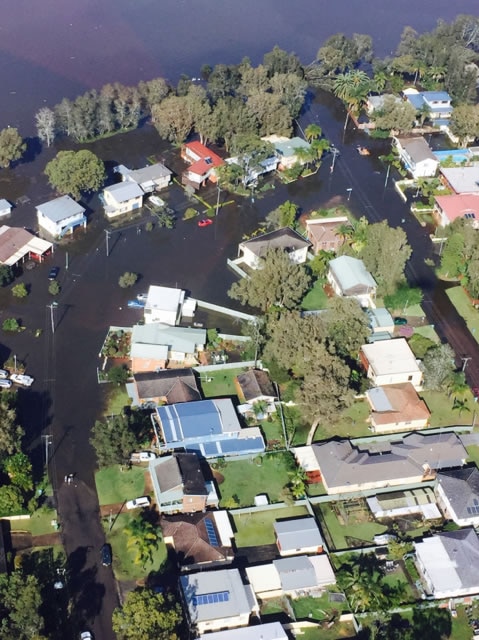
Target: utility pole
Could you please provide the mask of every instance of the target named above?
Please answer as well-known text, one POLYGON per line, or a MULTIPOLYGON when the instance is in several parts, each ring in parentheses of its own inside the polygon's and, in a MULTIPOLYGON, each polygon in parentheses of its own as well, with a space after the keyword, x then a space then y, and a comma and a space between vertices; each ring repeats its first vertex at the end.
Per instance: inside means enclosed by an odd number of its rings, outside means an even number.
POLYGON ((110 231, 106 229, 105 228, 106 240, 106 257, 109 257, 109 245, 110 231))
POLYGON ((339 152, 337 148, 335 146, 332 150, 333 156, 332 165, 331 163, 330 173, 332 174, 334 171, 336 158, 339 154, 339 152))
POLYGON ((390 172, 391 164, 389 164, 387 170, 384 186, 384 188, 386 188, 388 181, 390 172))
POLYGON ((58 303, 54 301, 49 305, 46 306, 50 309, 51 326, 52 334, 56 333, 55 332, 55 326, 53 310, 58 307, 58 303))
POLYGON ((52 436, 50 435, 42 435, 41 437, 44 442, 45 452, 45 465, 48 469, 49 457, 49 447, 52 443, 52 436))
POLYGON ((463 361, 462 372, 464 372, 466 368, 468 361, 472 359, 472 357, 462 357, 461 360, 463 361))
POLYGON ((68 252, 66 252, 65 259, 65 269, 68 270, 69 266, 69 259, 68 252))
POLYGON ((217 185, 217 198, 215 216, 219 215, 218 214, 219 208, 219 204, 220 194, 221 190, 218 184, 217 185))
POLYGON ((350 201, 351 194, 352 192, 352 188, 347 188, 346 190, 348 194, 347 201, 350 201))

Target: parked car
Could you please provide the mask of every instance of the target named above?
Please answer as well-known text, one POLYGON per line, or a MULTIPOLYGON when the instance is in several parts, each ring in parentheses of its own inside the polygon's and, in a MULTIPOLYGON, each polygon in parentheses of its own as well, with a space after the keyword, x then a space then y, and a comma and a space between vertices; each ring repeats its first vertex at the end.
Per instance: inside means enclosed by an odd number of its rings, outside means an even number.
POLYGON ((212 224, 213 224, 213 220, 212 220, 208 218, 207 219, 203 219, 199 221, 197 223, 199 227, 206 227, 212 224))
POLYGON ((9 372, 3 369, 0 369, 0 379, 7 379, 9 376, 9 372))
POLYGON ((93 636, 91 632, 89 631, 85 631, 80 634, 80 640, 93 640, 93 636))
POLYGON ((399 326, 403 326, 407 324, 408 323, 407 319, 401 317, 397 317, 395 318, 394 319, 394 325, 399 326))
POLYGON ((132 453, 130 459, 131 462, 146 462, 150 460, 156 459, 156 454, 152 452, 148 451, 140 451, 142 452, 132 453))
POLYGON ((12 380, 0 379, 0 388, 8 389, 12 387, 12 380))
POLYGON ((59 271, 59 267, 52 267, 49 272, 48 277, 49 280, 52 281, 56 279, 58 275, 59 271))
POLYGON ((12 382, 22 386, 29 387, 33 384, 34 380, 34 378, 28 375, 22 374, 15 374, 15 373, 10 375, 10 379, 12 382))
POLYGON ((126 502, 126 508, 128 509, 132 509, 148 507, 150 505, 151 501, 149 497, 148 496, 144 496, 126 502))
POLYGON ((101 548, 101 557, 102 565, 107 567, 111 565, 112 563, 112 556, 111 547, 109 544, 105 543, 101 548))

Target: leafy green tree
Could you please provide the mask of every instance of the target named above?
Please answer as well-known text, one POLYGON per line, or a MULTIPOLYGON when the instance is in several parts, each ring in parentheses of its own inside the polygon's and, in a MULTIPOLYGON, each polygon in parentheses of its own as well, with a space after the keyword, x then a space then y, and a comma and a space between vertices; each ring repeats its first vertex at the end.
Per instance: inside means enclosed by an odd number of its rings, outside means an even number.
POLYGON ((12 288, 12 292, 13 296, 21 299, 27 297, 28 295, 28 290, 25 284, 23 283, 19 283, 12 288))
POLYGON ((479 105, 460 104, 455 107, 451 115, 449 127, 451 131, 459 140, 459 144, 462 145, 467 144, 468 140, 473 139, 479 136, 479 105))
POLYGON ((383 104, 381 108, 375 110, 371 116, 376 128, 389 131, 393 130, 399 133, 404 134, 411 132, 415 124, 416 111, 412 104, 407 101, 399 100, 392 96, 385 96, 383 104))
POLYGON ((160 536, 158 526, 153 525, 150 521, 142 517, 138 517, 131 520, 125 527, 125 531, 127 535, 127 549, 135 551, 134 563, 146 567, 146 562, 152 562, 154 552, 158 547, 160 536))
POLYGON ((266 218, 266 222, 269 228, 276 229, 280 229, 284 227, 290 227, 294 229, 298 215, 300 209, 298 205, 288 200, 280 205, 274 210, 269 213, 266 218))
POLYGON ((269 310, 273 305, 283 309, 293 309, 298 307, 310 284, 310 278, 302 265, 291 262, 288 254, 281 250, 270 250, 260 262, 259 268, 253 271, 249 278, 244 278, 239 282, 233 284, 228 293, 231 298, 238 300, 244 305, 249 305, 259 308, 264 312, 269 310))
POLYGON ((90 441, 95 450, 99 466, 104 467, 116 464, 124 464, 128 461, 131 454, 135 449, 137 445, 137 441, 130 419, 122 414, 111 418, 103 422, 97 421, 92 430, 92 436, 90 441))
POLYGON ((469 390, 469 387, 466 381, 466 377, 464 371, 456 371, 450 375, 446 381, 446 386, 449 397, 453 396, 454 401, 463 399, 469 390))
POLYGON ((19 331, 21 326, 17 319, 13 318, 6 318, 3 322, 2 327, 3 331, 10 332, 17 332, 19 331))
POLYGON ((436 343, 432 340, 420 334, 416 333, 409 339, 408 343, 416 358, 420 359, 422 360, 426 354, 428 350, 436 346, 436 343))
POLYGON ((119 279, 119 286, 122 288, 128 288, 134 286, 138 279, 138 274, 131 272, 125 272, 119 279))
POLYGON ((365 344, 371 332, 368 317, 356 300, 351 298, 334 297, 330 301, 327 309, 322 316, 321 319, 325 326, 327 337, 327 341, 333 344, 336 352, 341 356, 345 358, 350 357, 356 357, 361 345, 365 344))
POLYGON ((0 488, 0 514, 5 515, 17 515, 21 513, 23 505, 23 499, 21 490, 17 487, 13 485, 2 485, 0 488))
POLYGON ((460 233, 453 233, 446 242, 442 254, 441 259, 440 274, 447 278, 455 278, 463 272, 464 268, 464 258, 463 256, 465 243, 464 236, 460 233))
POLYGON ((297 467, 294 472, 288 474, 290 479, 289 486, 292 495, 295 500, 301 499, 305 497, 307 490, 307 474, 301 467, 297 467))
POLYGON ((346 127, 350 113, 358 114, 371 89, 371 80, 365 72, 356 69, 345 73, 341 74, 336 77, 333 84, 333 91, 336 96, 345 103, 347 110, 347 114, 344 127, 346 127))
POLYGON ((400 284, 394 293, 384 296, 384 303, 387 308, 393 311, 404 312, 409 307, 421 304, 423 297, 422 289, 415 287, 411 287, 405 282, 400 284))
POLYGON ((2 287, 6 286, 12 282, 14 278, 13 272, 11 268, 12 267, 10 267, 6 265, 1 265, 0 268, 0 286, 2 287))
POLYGON ((84 149, 79 151, 61 151, 57 153, 56 157, 46 165, 45 171, 50 183, 59 193, 71 195, 74 199, 79 199, 82 192, 91 192, 100 189, 105 180, 105 171, 103 162, 94 154, 88 150, 84 149))
POLYGON ((181 96, 169 95, 159 104, 152 105, 152 120, 160 136, 177 144, 184 142, 193 128, 194 123, 194 119, 187 96, 181 96))
POLYGON ((329 266, 329 262, 336 257, 335 253, 330 251, 320 250, 308 264, 308 266, 311 270, 312 274, 316 277, 321 279, 326 278, 328 272, 329 266))
POLYGON ((32 465, 27 455, 21 452, 18 452, 6 458, 3 463, 3 469, 10 479, 11 483, 23 491, 31 491, 33 487, 32 465))
POLYGON ((428 350, 424 357, 422 364, 424 375, 424 388, 431 390, 446 390, 448 381, 455 370, 455 355, 453 350, 449 344, 440 344, 428 350))
POLYGON ((19 452, 21 448, 21 442, 24 435, 24 430, 17 423, 17 418, 13 394, 2 393, 0 396, 0 458, 8 455, 12 455, 19 452))
POLYGON ((50 282, 48 287, 48 291, 50 295, 55 296, 59 294, 61 289, 59 282, 55 280, 50 282))
POLYGON ((462 398, 454 398, 452 409, 458 412, 458 413, 460 417, 464 411, 468 412, 472 411, 471 410, 466 399, 462 398))
POLYGON ((307 140, 310 144, 313 140, 321 138, 322 134, 322 130, 321 126, 315 123, 312 123, 306 127, 305 130, 305 136, 307 140))
POLYGON ((42 604, 40 586, 36 577, 32 575, 23 576, 18 570, 9 575, 5 574, 0 575, 0 639, 5 640, 12 638, 16 640, 40 640, 44 637, 42 633, 44 621, 40 612, 42 604))
POLYGON ((303 70, 301 63, 297 55, 293 53, 288 53, 276 45, 275 45, 271 51, 266 53, 263 58, 263 65, 270 77, 279 74, 292 74, 302 76, 303 70))
POLYGON ((109 369, 107 376, 109 381, 118 385, 124 384, 128 381, 129 377, 129 373, 127 368, 123 365, 121 366, 116 366, 109 369))
POLYGON ((128 594, 122 607, 114 610, 112 620, 114 630, 120 640, 144 640, 149 637, 158 640, 177 640, 179 627, 182 621, 181 607, 172 596, 164 596, 147 589, 138 589, 128 594))
POLYGON ((0 131, 0 167, 7 168, 11 165, 11 163, 21 158, 26 149, 26 145, 20 135, 16 128, 8 127, 0 131))

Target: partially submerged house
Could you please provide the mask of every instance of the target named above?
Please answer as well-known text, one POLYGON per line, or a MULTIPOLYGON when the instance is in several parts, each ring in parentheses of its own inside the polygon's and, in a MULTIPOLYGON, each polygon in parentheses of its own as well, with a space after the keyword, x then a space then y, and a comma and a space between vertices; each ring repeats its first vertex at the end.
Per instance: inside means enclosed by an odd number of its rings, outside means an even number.
POLYGON ((410 431, 424 428, 429 424, 430 412, 425 402, 419 396, 411 383, 407 382, 372 388, 366 391, 366 397, 371 409, 369 420, 374 433, 388 433, 402 431, 410 431))
POLYGON ((4 217, 10 215, 12 211, 12 206, 8 200, 4 199, 0 199, 0 217, 4 217))
POLYGON ((206 342, 206 329, 173 326, 159 322, 149 324, 133 326, 131 338, 131 349, 130 354, 132 363, 131 368, 134 373, 156 371, 160 369, 164 369, 168 366, 192 366, 198 364, 197 358, 200 352, 204 350, 206 342))
POLYGON ((324 544, 318 525, 313 517, 302 517, 275 521, 274 526, 276 545, 281 556, 289 556, 303 554, 318 554, 322 553, 324 544))
POLYGON ((87 221, 85 213, 85 208, 76 202, 70 196, 66 195, 36 206, 37 218, 40 229, 44 230, 53 237, 61 237, 68 233, 72 233, 75 228, 79 226, 86 227, 87 221))
POLYGON ((133 211, 141 208, 143 204, 143 190, 135 182, 121 182, 108 187, 103 190, 102 199, 104 203, 104 207, 105 215, 110 219, 133 211))
POLYGON ((418 91, 413 88, 408 88, 403 93, 408 102, 415 108, 418 114, 426 113, 428 118, 432 125, 441 128, 445 128, 449 123, 453 110, 451 103, 451 96, 445 91, 418 91))
POLYGON ((470 526, 479 527, 479 470, 475 465, 461 469, 457 469, 445 471, 438 474, 435 490, 438 499, 438 503, 447 519, 453 520, 460 527, 470 526))
POLYGON ((152 371, 134 374, 133 379, 134 381, 128 390, 133 401, 132 406, 141 406, 147 404, 172 404, 184 402, 191 402, 201 400, 201 396, 194 370, 190 368, 175 368, 156 371, 152 371))
POLYGON ((132 170, 122 165, 115 167, 114 171, 122 176, 123 182, 131 182, 137 184, 146 195, 164 189, 170 185, 172 173, 163 163, 155 163, 139 169, 132 170))
POLYGON ((434 201, 435 201, 433 213, 435 220, 440 227, 445 227, 458 219, 469 222, 474 229, 479 229, 479 193, 473 194, 454 194, 443 196, 435 196, 434 201))
POLYGON ((306 163, 301 154, 301 150, 310 150, 312 145, 302 138, 298 137, 289 138, 285 136, 271 135, 262 138, 263 141, 269 142, 273 145, 278 158, 279 159, 278 170, 283 171, 288 169, 298 164, 302 165, 306 163))
POLYGON ((182 144, 181 151, 181 158, 190 165, 182 172, 182 184, 191 186, 196 190, 205 185, 207 181, 217 183, 216 169, 226 163, 223 159, 205 145, 197 141, 182 144))
POLYGON ((175 288, 151 285, 148 290, 147 297, 144 309, 144 320, 146 324, 155 323, 162 323, 173 326, 179 324, 182 314, 183 307, 185 299, 185 291, 175 288))
POLYGON ((377 386, 411 383, 416 391, 422 390, 423 373, 414 354, 410 348, 405 338, 394 338, 387 340, 383 340, 361 346, 359 358, 368 378, 377 386))
POLYGON ((372 276, 367 270, 362 260, 347 256, 341 256, 330 261, 327 279, 336 294, 341 297, 353 298, 357 300, 361 306, 366 308, 375 306, 374 302, 377 289, 377 284, 372 276))
POLYGON ((49 255, 53 252, 53 243, 33 235, 24 228, 12 227, 4 225, 0 227, 0 264, 13 267, 30 259, 41 262, 49 255))
POLYGON ((302 264, 306 262, 311 243, 299 233, 288 227, 281 229, 266 233, 255 237, 249 240, 241 242, 238 247, 238 258, 237 263, 244 263, 253 269, 257 269, 261 268, 261 260, 265 258, 269 250, 279 250, 287 253, 291 261, 296 264, 302 264))
POLYGON ((343 245, 345 240, 344 236, 340 233, 340 229, 347 226, 351 227, 349 220, 346 216, 339 216, 330 218, 311 218, 306 220, 306 227, 307 237, 311 244, 314 255, 321 251, 335 252, 343 245))
POLYGON ((395 144, 401 160, 406 169, 415 179, 426 177, 435 177, 439 166, 439 162, 433 153, 425 139, 422 137, 412 137, 410 138, 394 138, 395 144))

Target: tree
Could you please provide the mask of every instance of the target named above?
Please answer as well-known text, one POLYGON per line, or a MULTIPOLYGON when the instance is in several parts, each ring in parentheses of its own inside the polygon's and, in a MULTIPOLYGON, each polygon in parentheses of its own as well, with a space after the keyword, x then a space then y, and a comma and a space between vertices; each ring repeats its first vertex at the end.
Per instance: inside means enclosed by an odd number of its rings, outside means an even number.
POLYGON ((456 232, 450 236, 445 245, 442 253, 441 260, 440 273, 446 278, 455 278, 463 272, 465 266, 464 261, 464 255, 465 241, 462 233, 456 232))
POLYGON ((360 254, 366 267, 373 276, 378 284, 378 290, 383 295, 389 295, 395 292, 397 288, 404 280, 404 272, 406 263, 410 256, 412 251, 407 241, 406 234, 402 228, 390 228, 386 220, 366 227, 366 242, 360 254))
POLYGON ((428 350, 422 362, 422 367, 424 374, 424 388, 431 390, 444 390, 447 386, 447 382, 455 370, 455 355, 453 350, 449 344, 440 344, 428 350))
POLYGON ((26 149, 26 145, 18 132, 19 131, 15 128, 8 127, 0 131, 0 167, 5 168, 10 167, 11 163, 21 158, 26 149))
POLYGON ((141 565, 145 568, 148 561, 152 562, 154 550, 158 548, 160 536, 158 526, 155 526, 149 521, 143 517, 138 517, 131 520, 125 527, 125 531, 127 535, 127 549, 135 551, 134 563, 141 565))
POLYGON ((4 639, 11 638, 18 640, 41 640, 44 622, 40 612, 42 602, 40 586, 36 577, 32 575, 23 575, 20 571, 15 571, 9 576, 5 574, 0 575, 0 638, 4 639))
POLYGON ((21 442, 24 435, 24 430, 17 423, 17 419, 13 395, 2 393, 0 396, 0 457, 7 455, 12 455, 19 452, 21 447, 21 442))
POLYGON ((384 303, 387 308, 394 311, 404 312, 407 307, 421 304, 423 297, 422 289, 415 287, 411 287, 405 282, 400 284, 394 293, 384 296, 384 303))
POLYGON ((302 468, 298 466, 294 472, 289 473, 290 481, 289 486, 291 493, 292 497, 296 500, 304 498, 306 494, 307 488, 307 474, 302 468))
POLYGON ((148 638, 155 638, 155 640, 178 640, 177 632, 182 620, 181 607, 173 597, 155 593, 148 589, 138 589, 129 593, 122 607, 114 610, 112 620, 114 630, 120 640, 144 640, 148 638))
POLYGON ((128 288, 134 286, 138 279, 138 274, 131 272, 125 272, 119 279, 119 286, 122 288, 128 288))
POLYGON ((55 137, 56 121, 55 112, 47 107, 42 107, 35 115, 35 119, 38 138, 48 146, 49 148, 55 137))
POLYGON ((391 95, 386 95, 384 99, 382 106, 374 111, 371 117, 377 129, 390 131, 391 130, 404 134, 410 132, 414 126, 416 115, 416 111, 413 105, 407 101, 401 100, 391 95))
POLYGON ((27 297, 28 295, 28 291, 26 285, 23 283, 19 283, 12 288, 12 292, 13 296, 21 299, 27 297))
POLYGON ((0 488, 0 515, 17 515, 21 512, 23 504, 23 499, 22 494, 19 488, 13 485, 2 485, 0 488))
POLYGON ((458 411, 459 416, 461 416, 464 411, 470 412, 471 410, 466 399, 462 399, 454 398, 453 405, 452 409, 458 411))
POLYGON ((128 369, 124 366, 117 366, 111 368, 108 372, 108 380, 118 385, 125 384, 129 378, 129 374, 128 369))
POLYGON ((90 441, 95 450, 99 466, 104 467, 116 464, 125 464, 136 447, 137 441, 129 418, 123 415, 117 415, 103 422, 97 421, 92 430, 92 436, 90 441))
POLYGON ((469 140, 477 138, 479 135, 479 106, 477 105, 460 104, 455 107, 451 115, 449 127, 451 131, 459 140, 459 145, 465 145, 469 140))
POLYGON ((3 331, 10 332, 16 332, 20 331, 21 326, 17 319, 13 318, 6 318, 3 322, 2 327, 3 331))
POLYGON ((244 305, 249 305, 259 308, 264 312, 268 310, 274 305, 284 309, 296 309, 310 285, 310 278, 302 265, 296 264, 291 261, 288 253, 282 250, 269 250, 264 258, 260 260, 259 267, 248 277, 244 278, 239 282, 233 284, 227 294, 232 298, 238 300, 244 305))
POLYGON ((8 285, 13 281, 14 277, 14 275, 11 267, 7 265, 1 265, 0 268, 0 286, 3 287, 8 285))
POLYGON ((48 290, 49 294, 53 296, 57 296, 60 292, 61 288, 59 283, 57 282, 59 281, 54 280, 49 283, 48 290))
POLYGON ((334 344, 335 351, 341 356, 346 358, 351 356, 356 357, 361 346, 367 342, 367 338, 371 333, 368 316, 364 312, 359 303, 354 299, 350 298, 334 297, 329 301, 328 308, 322 316, 322 320, 326 328, 327 340, 334 344))
POLYGON ((333 84, 333 91, 336 96, 346 104, 347 110, 347 114, 344 127, 346 128, 350 112, 357 114, 365 101, 371 89, 371 80, 365 72, 358 70, 354 70, 338 75, 333 84))
POLYGON ((27 455, 21 452, 18 452, 8 457, 7 457, 3 463, 3 469, 10 479, 11 483, 23 491, 31 491, 33 488, 32 465, 27 455))
POLYGON ((105 171, 103 163, 95 154, 88 150, 84 149, 79 151, 60 151, 53 160, 46 165, 45 171, 50 183, 59 193, 71 195, 75 199, 79 199, 82 192, 89 192, 98 190, 103 184, 105 180, 105 171))
POLYGON ((285 227, 289 227, 294 228, 299 211, 299 206, 296 204, 288 200, 267 215, 266 220, 268 227, 275 229, 279 229, 285 227))
POLYGON ((194 119, 187 96, 179 96, 170 95, 159 104, 152 105, 152 120, 160 136, 177 144, 182 143, 188 136, 194 124, 194 119))
POLYGON ((466 377, 464 371, 457 371, 452 373, 446 381, 446 385, 449 397, 453 396, 454 401, 463 399, 469 390, 469 387, 466 381, 466 377))

